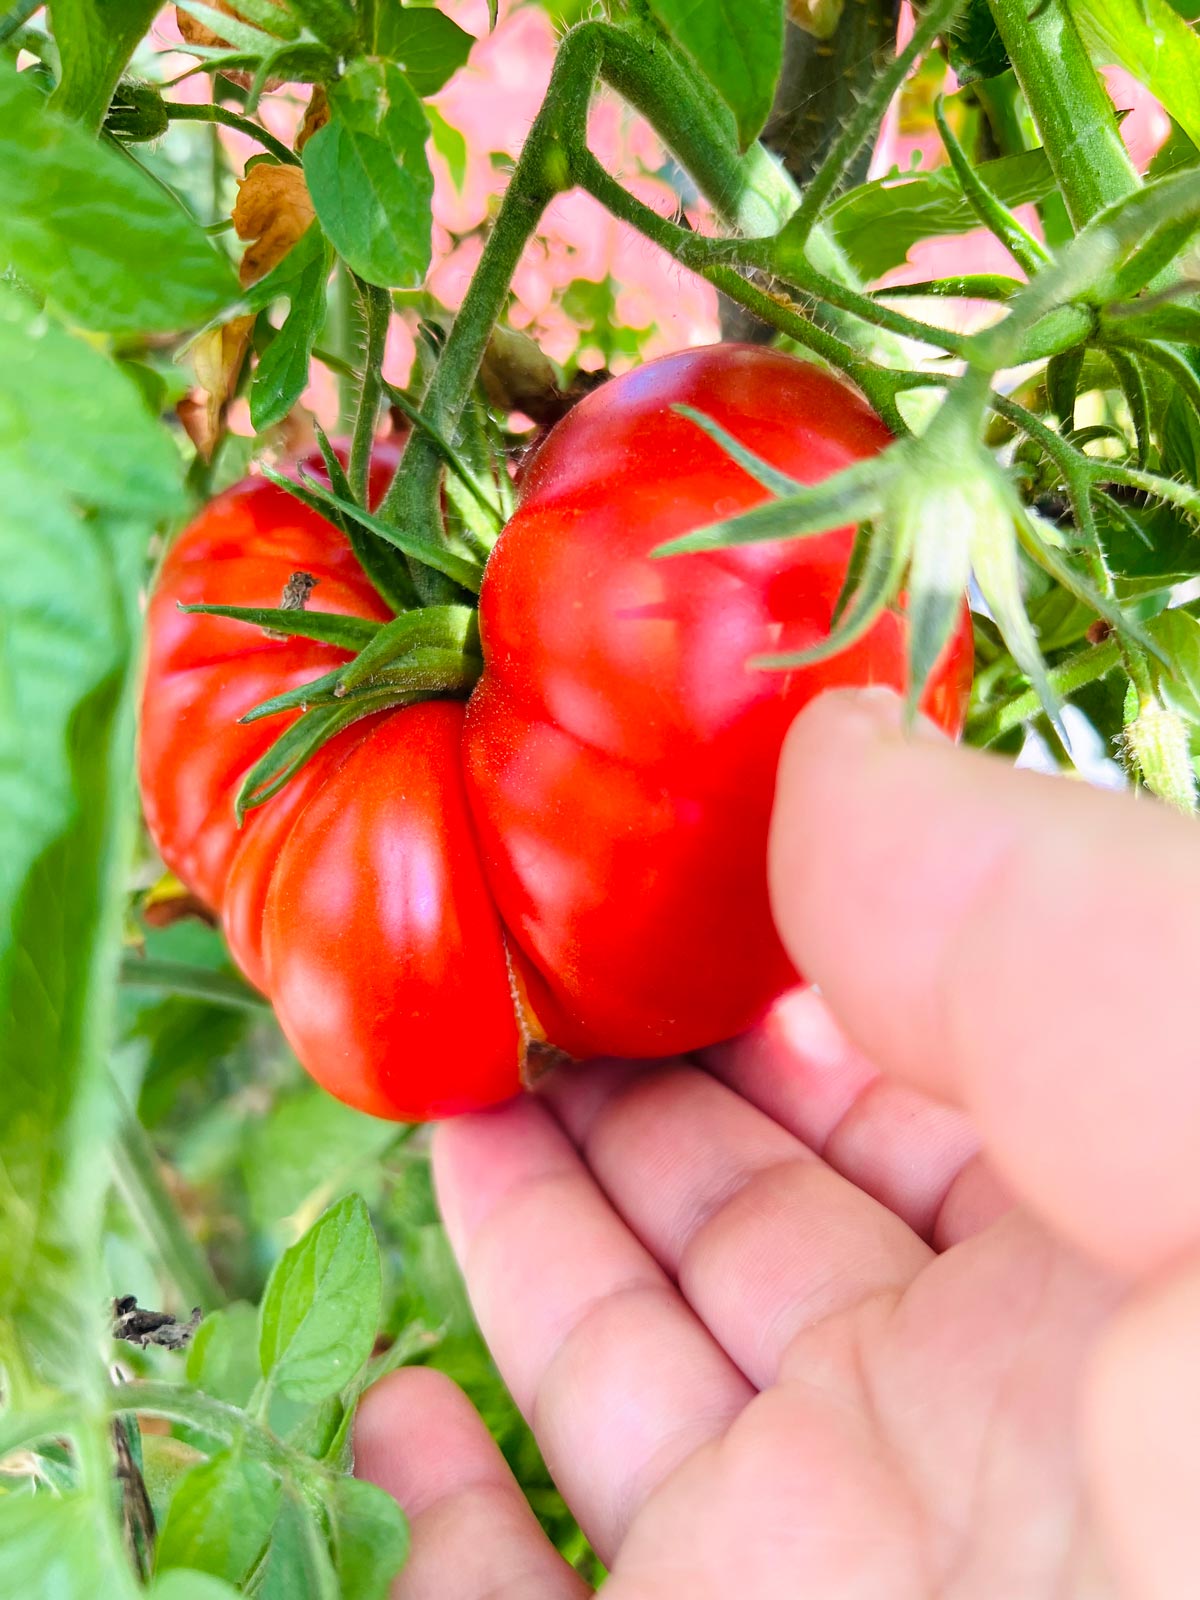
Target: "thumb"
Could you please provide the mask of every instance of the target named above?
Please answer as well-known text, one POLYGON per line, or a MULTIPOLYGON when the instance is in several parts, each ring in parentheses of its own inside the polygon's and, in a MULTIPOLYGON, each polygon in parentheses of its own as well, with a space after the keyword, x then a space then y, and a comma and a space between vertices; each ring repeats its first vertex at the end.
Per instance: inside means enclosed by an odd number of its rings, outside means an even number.
POLYGON ((1191 990, 1200 946, 1200 830, 1160 805, 1014 769, 994 757, 954 748, 926 726, 911 737, 902 732, 899 702, 885 690, 823 695, 796 720, 783 750, 770 843, 771 898, 781 935, 798 967, 819 985, 842 1024, 882 1069, 967 1108, 996 1166, 1014 1189, 1062 1233, 1105 1263, 1125 1271, 1144 1271, 1200 1241, 1200 1076, 1191 990))

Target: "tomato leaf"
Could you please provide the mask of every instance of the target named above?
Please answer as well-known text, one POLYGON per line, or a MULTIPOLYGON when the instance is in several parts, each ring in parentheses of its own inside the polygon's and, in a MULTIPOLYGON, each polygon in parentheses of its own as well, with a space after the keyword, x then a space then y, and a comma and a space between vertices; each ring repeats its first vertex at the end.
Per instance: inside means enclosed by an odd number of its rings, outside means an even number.
POLYGON ((403 70, 417 95, 424 97, 435 94, 465 62, 476 39, 440 10, 402 6, 398 0, 376 0, 376 40, 374 53, 393 62, 403 70))
POLYGON ((319 40, 341 53, 348 53, 354 45, 358 29, 358 23, 353 6, 346 0, 289 0, 292 9, 319 40))
POLYGON ((178 1484, 157 1542, 156 1566, 159 1573, 175 1567, 192 1569, 240 1585, 266 1546, 279 1510, 282 1489, 278 1478, 264 1463, 247 1458, 237 1449, 224 1449, 188 1471, 178 1484))
POLYGON ((311 196, 326 234, 350 267, 367 282, 386 288, 414 288, 422 282, 430 261, 432 179, 425 150, 429 127, 417 96, 399 69, 390 63, 359 60, 327 91, 332 118, 304 147, 303 162, 311 196))
POLYGON ((257 364, 250 392, 251 422, 259 433, 283 419, 297 403, 307 384, 312 351, 327 315, 326 288, 332 264, 331 250, 319 225, 314 223, 259 286, 273 298, 286 295, 290 302, 288 315, 257 364))
POLYGON ((60 1493, 6 1493, 0 1497, 0 1545, 4 1549, 4 1584, 12 1597, 102 1595, 113 1600, 140 1600, 144 1592, 133 1583, 128 1564, 120 1558, 119 1548, 96 1548, 96 1506, 93 1498, 76 1491, 60 1493))
POLYGON ((335 1480, 328 1500, 335 1566, 343 1600, 386 1600, 392 1580, 403 1566, 409 1549, 408 1521, 394 1499, 378 1486, 350 1478, 335 1480))
POLYGON ((61 61, 61 76, 50 103, 57 112, 78 121, 91 131, 98 129, 108 109, 113 93, 134 49, 148 29, 158 9, 157 0, 52 0, 50 12, 61 61))
POLYGON ((207 1574, 185 1569, 173 1569, 156 1578, 149 1591, 147 1600, 237 1600, 238 1592, 223 1581, 207 1574))
POLYGON ((190 1382, 214 1397, 238 1406, 246 1406, 261 1375, 256 1350, 257 1310, 245 1302, 235 1302, 206 1316, 195 1333, 187 1355, 187 1377, 190 1382))
POLYGON ((255 1588, 256 1600, 295 1600, 302 1595, 305 1600, 340 1600, 339 1587, 323 1534, 316 1524, 309 1508, 296 1494, 290 1492, 285 1495, 270 1548, 263 1563, 255 1588))
POLYGON ((651 13, 698 68, 733 112, 741 149, 747 149, 761 131, 769 115, 783 60, 784 0, 648 0, 651 13))
POLYGON ((237 297, 234 274, 190 216, 129 157, 93 141, 79 127, 49 111, 29 80, 0 59, 0 254, 19 276, 82 327, 109 332, 169 331, 206 321, 237 297), (153 260, 155 271, 145 272, 146 261, 153 260))
POLYGON ((336 1392, 353 1378, 371 1354, 381 1312, 381 1271, 379 1251, 364 1202, 353 1193, 326 1211, 313 1227, 279 1259, 269 1279, 260 1310, 259 1352, 262 1371, 274 1388, 293 1398, 314 1401, 336 1392))
POLYGON ((1200 39, 1167 0, 1072 0, 1071 10, 1091 51, 1104 59, 1120 65, 1152 93, 1193 142, 1200 142, 1200 39))
MULTIPOLYGON (((894 173, 855 188, 832 204, 825 221, 857 273, 870 282, 905 262, 910 248, 923 239, 968 232, 979 226, 978 217, 964 195, 951 167, 941 167, 912 176, 894 173)), ((977 172, 992 193, 1009 206, 1041 200, 1055 190, 1055 179, 1041 149, 982 163, 977 172)))
POLYGON ((101 1229, 112 1115, 107 1063, 131 802, 131 657, 139 626, 137 599, 147 538, 156 519, 182 505, 178 453, 146 412, 136 389, 97 350, 69 335, 7 288, 0 288, 0 564, 5 572, 0 614, 4 645, 0 669, 0 1013, 6 1018, 4 1114, 0 1121, 0 1348, 15 1335, 24 1345, 24 1363, 58 1375, 73 1387, 87 1386, 89 1351, 99 1348, 101 1229))

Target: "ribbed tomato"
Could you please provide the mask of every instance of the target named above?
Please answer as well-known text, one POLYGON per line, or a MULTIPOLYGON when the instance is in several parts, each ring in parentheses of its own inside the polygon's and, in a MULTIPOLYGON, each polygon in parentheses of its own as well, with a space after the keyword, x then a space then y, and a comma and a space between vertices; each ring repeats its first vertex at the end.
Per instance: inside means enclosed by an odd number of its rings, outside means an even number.
MULTIPOLYGON (((530 1041, 542 1039, 571 1054, 663 1055, 737 1033, 797 978, 774 932, 766 895, 765 844, 780 742, 799 708, 831 684, 904 683, 904 620, 888 612, 855 647, 819 666, 781 675, 748 667, 756 654, 802 647, 827 635, 849 557, 853 531, 656 561, 649 552, 665 539, 762 501, 766 491, 674 405, 692 404, 774 465, 809 483, 879 450, 889 438, 877 418, 845 385, 788 356, 754 347, 716 346, 655 361, 592 392, 553 430, 522 479, 521 503, 490 557, 479 602, 484 671, 465 709, 445 700, 380 713, 340 734, 237 832, 232 801, 242 774, 287 723, 280 717, 238 727, 241 711, 345 659, 329 646, 273 639, 240 623, 177 613, 176 600, 273 606, 298 567, 320 578, 311 605, 377 619, 387 614, 338 531, 268 484, 252 481, 214 502, 170 552, 152 606, 140 760, 147 817, 165 860, 221 914, 236 960, 273 1000, 285 1032, 310 1072, 340 1097, 384 1116, 436 1116, 502 1099, 518 1089, 530 1041)), ((925 710, 956 732, 970 685, 971 639, 964 621, 925 696, 925 710)))

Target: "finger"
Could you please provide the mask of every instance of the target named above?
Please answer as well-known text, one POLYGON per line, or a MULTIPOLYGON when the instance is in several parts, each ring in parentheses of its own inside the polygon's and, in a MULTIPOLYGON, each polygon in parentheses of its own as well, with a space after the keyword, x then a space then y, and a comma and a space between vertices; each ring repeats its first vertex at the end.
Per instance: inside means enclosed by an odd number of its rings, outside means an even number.
POLYGON ((1200 837, 1191 823, 1159 806, 1010 768, 991 757, 955 749, 932 735, 904 737, 893 696, 873 691, 824 697, 798 718, 784 746, 771 839, 771 881, 776 918, 793 957, 822 990, 840 1021, 879 1067, 967 1108, 1003 1178, 1073 1240, 1123 1271, 1160 1263, 1200 1237, 1200 1187, 1194 1180, 1200 1141, 1200 1073, 1196 1072, 1190 980, 1200 942, 1200 837))
POLYGON ((356 1475, 390 1492, 409 1518, 412 1542, 409 1558, 391 1593, 391 1600, 581 1600, 590 1590, 550 1544, 489 1433, 463 1393, 444 1375, 428 1368, 408 1368, 390 1375, 367 1392, 356 1415, 354 1437, 356 1475))
POLYGON ((1193 1260, 1138 1293, 1126 1304, 1102 1339, 1091 1373, 1089 1413, 1086 1430, 1093 1488, 1123 1593, 1131 1600, 1171 1600, 1194 1592, 1200 1565, 1200 1525, 1197 1521, 1197 1439, 1200 1435, 1200 1377, 1195 1356, 1200 1342, 1200 1259, 1193 1260))
POLYGON ((749 1384, 696 1318, 654 1260, 617 1217, 546 1108, 528 1099, 489 1113, 442 1124, 434 1138, 434 1165, 439 1199, 482 1331, 516 1402, 530 1421, 555 1481, 603 1560, 612 1556, 635 1510, 666 1475, 702 1445, 719 1437, 753 1395, 749 1384))
MULTIPOLYGON (((979 1140, 962 1113, 882 1076, 843 1034, 817 990, 809 988, 787 995, 758 1027, 737 1039, 704 1052, 702 1060, 713 1074, 802 1140, 838 1172, 893 1211, 918 1234, 943 1246, 964 1235, 941 1224, 958 1180, 977 1150, 979 1140)), ((969 1213, 952 1203, 947 1214, 959 1219, 969 1213)))
POLYGON ((678 1063, 647 1067, 632 1063, 594 1063, 583 1069, 556 1073, 544 1090, 616 1208, 679 1286, 706 1326, 756 1386, 762 1389, 777 1380, 791 1344, 804 1329, 868 1298, 902 1291, 931 1258, 931 1251, 895 1215, 829 1168, 791 1134, 697 1067, 678 1063))

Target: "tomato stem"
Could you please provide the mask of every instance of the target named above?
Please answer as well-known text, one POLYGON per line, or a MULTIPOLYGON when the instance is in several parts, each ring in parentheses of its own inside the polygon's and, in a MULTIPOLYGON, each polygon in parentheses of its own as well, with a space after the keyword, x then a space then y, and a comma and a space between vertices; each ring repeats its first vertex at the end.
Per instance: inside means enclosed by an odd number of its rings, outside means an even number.
POLYGON ((1122 141, 1113 104, 1088 55, 1066 0, 1051 0, 1030 6, 1029 0, 988 0, 991 13, 1031 112, 1073 224, 1078 229, 1106 206, 1136 190, 1140 182, 1122 141))

